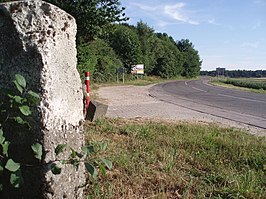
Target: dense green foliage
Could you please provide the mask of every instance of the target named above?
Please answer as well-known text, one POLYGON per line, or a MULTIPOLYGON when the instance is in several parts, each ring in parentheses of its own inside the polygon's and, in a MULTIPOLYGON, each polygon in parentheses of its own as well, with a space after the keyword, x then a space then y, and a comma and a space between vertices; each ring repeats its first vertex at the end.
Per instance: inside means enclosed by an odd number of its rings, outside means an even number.
POLYGON ((194 77, 199 75, 200 67, 202 62, 199 59, 198 51, 195 50, 193 44, 187 39, 185 39, 177 42, 177 46, 181 53, 182 51, 184 59, 183 66, 183 70, 182 75, 185 76, 190 77, 194 77))
POLYGON ((134 63, 135 64, 139 63, 140 55, 140 42, 138 37, 136 31, 126 26, 122 25, 116 25, 115 29, 113 34, 108 38, 110 43, 114 50, 117 54, 122 62, 123 62, 123 66, 130 72, 131 67, 134 63))
MULTIPOLYGON (((262 77, 266 77, 266 70, 257 70, 253 71, 249 70, 226 70, 225 72, 225 76, 228 77, 236 78, 241 77, 247 77, 245 78, 253 77, 258 78, 262 77)), ((201 70, 200 75, 217 76, 217 72, 215 71, 202 71, 201 70)))
MULTIPOLYGON (((132 66, 138 64, 144 64, 145 69, 145 74, 160 76, 164 78, 172 78, 177 76, 194 77, 198 76, 200 71, 201 62, 198 51, 194 49, 193 45, 187 38, 180 41, 176 41, 165 33, 155 33, 154 30, 145 23, 141 21, 135 26, 120 22, 125 22, 129 19, 125 15, 125 8, 121 4, 119 0, 48 0, 46 1, 58 6, 70 14, 76 19, 77 27, 78 69, 82 78, 84 71, 89 70, 94 81, 99 82, 106 82, 115 80, 116 69, 120 67, 125 67, 127 72, 130 73, 132 66)), ((0 0, 0 2, 5 2, 11 0, 0 0)))
POLYGON ((124 13, 124 7, 120 8, 120 4, 119 0, 60 0, 47 0, 47 1, 61 8, 70 14, 76 19, 78 30, 77 38, 79 43, 90 41, 101 35, 106 34, 106 32, 110 27, 112 23, 117 22, 128 20, 124 13))
POLYGON ((198 76, 200 71, 201 61, 197 50, 195 50, 193 44, 188 39, 179 41, 176 41, 165 33, 155 33, 153 29, 141 21, 135 26, 124 24, 117 24, 113 25, 113 31, 103 37, 103 40, 109 43, 123 64, 122 66, 126 68, 129 73, 133 65, 138 64, 144 64, 145 70, 145 74, 160 76, 164 78, 172 78, 177 76, 194 77, 198 76))
POLYGON ((198 51, 195 50, 193 45, 188 39, 175 42, 172 37, 168 36, 167 34, 155 33, 153 29, 143 22, 139 22, 136 27, 126 24, 113 24, 112 31, 86 43, 78 44, 78 69, 82 78, 84 71, 89 70, 92 75, 92 79, 96 82, 102 82, 115 81, 116 68, 124 67, 129 74, 134 64, 145 64, 145 75, 153 75, 160 76, 164 78, 172 78, 177 76, 194 77, 199 75, 200 67, 201 63, 198 51))
POLYGON ((162 77, 165 78, 169 78, 181 75, 182 71, 182 59, 183 57, 181 53, 176 46, 176 44, 165 32, 164 34, 156 33, 155 35, 156 37, 151 41, 150 52, 151 58, 148 54, 146 58, 150 60, 150 63, 154 63, 155 64, 150 66, 151 71, 149 74, 153 75, 157 75, 162 77))
POLYGON ((0 90, 1 97, 0 108, 0 179, 0 198, 3 191, 12 190, 12 188, 20 188, 24 181, 23 173, 25 170, 25 166, 31 158, 29 158, 27 153, 30 149, 30 154, 38 160, 37 163, 42 160, 42 146, 39 142, 41 141, 37 139, 30 140, 35 137, 32 133, 31 129, 32 129, 31 123, 33 115, 32 111, 32 107, 38 103, 39 99, 39 95, 28 88, 27 82, 23 76, 16 74, 13 83, 13 89, 9 90, 3 89, 0 90), (30 142, 27 144, 23 143, 24 137, 29 137, 27 141, 30 142), (20 154, 19 151, 23 151, 23 154, 20 154))
MULTIPOLYGON (((102 82, 111 81, 115 79, 116 73, 116 68, 123 65, 121 61, 117 57, 117 56, 114 51, 104 40, 98 39, 85 44, 82 44, 78 46, 77 51, 78 49, 78 70, 81 75, 82 73, 83 75, 85 71, 89 71, 93 74, 91 79, 95 82, 102 82)), ((82 75, 80 76, 83 77, 82 75)))

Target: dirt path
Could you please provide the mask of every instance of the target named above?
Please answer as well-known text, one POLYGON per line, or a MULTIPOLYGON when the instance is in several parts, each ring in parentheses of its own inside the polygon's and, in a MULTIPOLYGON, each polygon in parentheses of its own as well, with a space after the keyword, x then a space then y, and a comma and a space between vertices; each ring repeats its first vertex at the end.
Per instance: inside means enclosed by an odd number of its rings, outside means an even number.
POLYGON ((122 86, 102 87, 98 89, 97 96, 107 104, 108 104, 107 117, 122 118, 140 118, 161 120, 174 121, 183 121, 194 122, 209 123, 211 122, 216 123, 219 125, 240 128, 249 132, 253 134, 266 136, 266 133, 261 131, 256 128, 234 122, 207 114, 197 112, 180 106, 160 101, 153 98, 149 95, 149 88, 154 85, 142 86, 131 86, 122 86))

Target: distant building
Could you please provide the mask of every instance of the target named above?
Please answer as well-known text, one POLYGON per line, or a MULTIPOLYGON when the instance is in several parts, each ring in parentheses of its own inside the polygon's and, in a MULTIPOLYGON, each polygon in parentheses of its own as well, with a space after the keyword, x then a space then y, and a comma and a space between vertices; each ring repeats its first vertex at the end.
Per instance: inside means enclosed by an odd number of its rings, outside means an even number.
POLYGON ((226 68, 222 68, 218 67, 217 69, 216 67, 216 76, 219 76, 217 77, 221 76, 225 76, 225 74, 226 68))

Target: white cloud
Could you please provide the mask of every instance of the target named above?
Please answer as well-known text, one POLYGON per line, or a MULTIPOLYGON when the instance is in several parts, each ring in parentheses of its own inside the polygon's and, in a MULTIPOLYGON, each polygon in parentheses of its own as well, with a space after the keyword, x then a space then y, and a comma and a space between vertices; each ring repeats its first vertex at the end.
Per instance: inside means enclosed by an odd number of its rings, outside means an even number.
POLYGON ((222 27, 223 28, 225 28, 231 31, 234 31, 234 27, 229 25, 227 25, 220 23, 216 22, 216 20, 212 18, 212 19, 207 20, 206 22, 209 24, 222 27))
POLYGON ((244 44, 243 42, 241 46, 247 48, 258 48, 259 44, 259 42, 244 42, 244 44))
POLYGON ((212 19, 207 20, 207 24, 208 23, 213 25, 222 26, 222 24, 216 22, 216 20, 212 18, 212 19))
POLYGON ((200 23, 190 18, 188 13, 191 12, 185 9, 186 5, 185 4, 181 2, 174 4, 157 4, 157 6, 151 6, 147 4, 143 3, 132 2, 131 4, 130 2, 130 6, 135 7, 135 12, 139 12, 144 11, 144 15, 145 14, 150 16, 157 21, 157 25, 160 27, 164 27, 170 24, 181 23, 185 23, 194 25, 198 25, 200 23))
POLYGON ((186 15, 185 15, 183 10, 182 9, 184 8, 185 4, 183 3, 178 3, 174 5, 165 5, 164 8, 164 13, 166 14, 175 20, 181 22, 188 23, 194 25, 198 25, 199 23, 199 22, 192 20, 186 15))
POLYGON ((130 5, 138 8, 139 9, 147 11, 156 11, 161 8, 154 6, 149 6, 144 4, 136 3, 131 3, 130 5))

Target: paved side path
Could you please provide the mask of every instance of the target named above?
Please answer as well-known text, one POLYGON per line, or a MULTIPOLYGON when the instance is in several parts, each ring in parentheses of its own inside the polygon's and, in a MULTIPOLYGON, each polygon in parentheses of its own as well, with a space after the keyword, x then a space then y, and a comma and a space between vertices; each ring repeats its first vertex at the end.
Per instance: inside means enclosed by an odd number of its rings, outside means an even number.
POLYGON ((261 132, 254 127, 250 127, 246 125, 241 124, 217 117, 195 111, 182 107, 182 104, 179 105, 163 102, 155 99, 149 95, 149 88, 154 85, 142 86, 131 86, 122 86, 102 87, 98 90, 97 94, 99 98, 108 104, 107 117, 111 117, 116 118, 120 117, 123 118, 144 118, 149 119, 178 121, 201 122, 206 123, 213 122, 223 126, 227 126, 240 128, 248 131, 253 134, 261 135, 265 135, 265 133, 261 132))

